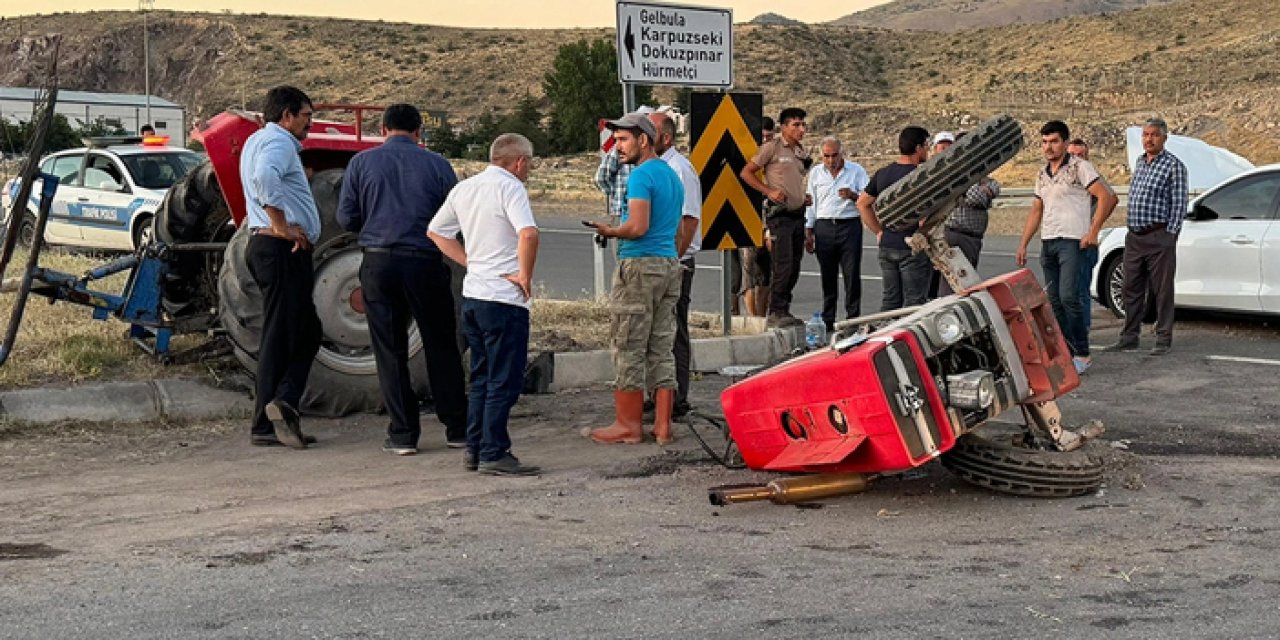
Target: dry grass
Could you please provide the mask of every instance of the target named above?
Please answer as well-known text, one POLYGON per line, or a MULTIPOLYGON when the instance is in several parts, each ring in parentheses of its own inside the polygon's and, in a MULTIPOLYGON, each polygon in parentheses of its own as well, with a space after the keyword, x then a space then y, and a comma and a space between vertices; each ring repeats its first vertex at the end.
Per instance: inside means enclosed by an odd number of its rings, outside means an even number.
MULTIPOLYGON (((234 369, 239 365, 229 359, 218 363, 163 366, 126 338, 127 325, 114 319, 94 321, 89 308, 65 302, 50 304, 44 297, 32 296, 28 301, 13 351, 4 366, 0 367, 0 389, 5 389, 106 380, 147 380, 165 377, 217 375, 227 368, 234 369)), ((608 348, 610 319, 607 304, 590 301, 569 301, 538 299, 533 303, 531 350, 575 351, 608 348)), ((42 255, 42 267, 77 274, 103 263, 108 257, 48 248, 42 255)), ((719 315, 694 312, 689 319, 693 338, 720 336, 719 315)), ((94 283, 95 290, 118 293, 126 281, 123 273, 94 283)), ((203 336, 190 335, 174 338, 174 350, 195 347, 204 340, 203 336)), ((0 316, 6 323, 16 298, 15 293, 0 294, 0 316)), ((26 252, 20 250, 14 257, 6 277, 16 277, 25 266, 26 252)))
MULTIPOLYGON (((92 320, 89 307, 63 302, 50 304, 46 298, 32 295, 28 300, 13 351, 0 371, 0 389, 51 384, 77 383, 92 380, 143 380, 180 375, 199 375, 206 371, 200 364, 165 368, 125 338, 127 325, 114 319, 103 321, 92 320)), ((106 257, 49 249, 41 255, 43 267, 69 273, 81 273, 106 261, 106 257)), ((118 293, 125 284, 125 274, 117 274, 94 284, 96 290, 118 293)), ((0 315, 6 326, 17 294, 0 294, 0 315)), ((5 276, 16 277, 25 268, 26 252, 20 250, 14 257, 5 276)), ((179 350, 200 344, 201 336, 183 336, 174 340, 174 349, 179 350)))
MULTIPOLYGON (((579 351, 609 348, 610 317, 608 304, 603 302, 535 299, 531 311, 531 328, 530 351, 579 351)), ((721 336, 720 315, 714 314, 690 312, 690 332, 693 339, 721 336)))

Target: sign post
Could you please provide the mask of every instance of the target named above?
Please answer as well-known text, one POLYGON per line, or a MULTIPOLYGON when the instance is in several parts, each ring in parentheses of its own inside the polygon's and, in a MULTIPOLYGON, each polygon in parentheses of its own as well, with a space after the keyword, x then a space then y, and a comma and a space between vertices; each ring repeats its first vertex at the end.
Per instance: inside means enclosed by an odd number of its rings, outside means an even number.
MULTIPOLYGON (((727 90, 733 86, 732 45, 732 10, 727 8, 700 7, 641 1, 619 0, 616 5, 617 58, 619 79, 623 86, 623 113, 631 113, 637 108, 634 88, 635 84, 710 87, 727 90)), ((722 323, 725 336, 731 332, 730 254, 725 250, 721 255, 722 323)), ((706 218, 708 183, 704 175, 701 180, 704 196, 701 233, 706 236, 709 224, 706 218)), ((758 137, 759 121, 757 117, 756 132, 758 137)))
POLYGON ((624 83, 653 85, 658 84, 728 88, 733 85, 732 66, 732 10, 721 8, 697 7, 620 0, 617 4, 618 64, 620 80, 624 83))

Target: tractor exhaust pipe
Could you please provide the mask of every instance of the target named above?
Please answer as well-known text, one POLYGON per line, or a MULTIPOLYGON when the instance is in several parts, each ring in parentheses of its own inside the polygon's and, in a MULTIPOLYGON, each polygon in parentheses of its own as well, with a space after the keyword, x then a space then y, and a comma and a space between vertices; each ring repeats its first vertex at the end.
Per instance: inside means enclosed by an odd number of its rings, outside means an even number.
POLYGON ((867 477, 862 474, 831 473, 784 478, 775 480, 763 485, 723 485, 709 489, 709 500, 713 506, 725 506, 738 503, 768 500, 776 504, 792 504, 858 493, 867 488, 867 477))

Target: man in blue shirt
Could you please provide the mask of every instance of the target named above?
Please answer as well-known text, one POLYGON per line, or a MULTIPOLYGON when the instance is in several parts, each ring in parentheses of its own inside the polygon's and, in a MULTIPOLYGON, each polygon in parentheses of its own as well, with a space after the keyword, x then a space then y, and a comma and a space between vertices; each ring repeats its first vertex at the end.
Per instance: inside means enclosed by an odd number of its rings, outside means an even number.
POLYGON ((415 455, 421 433, 418 402, 409 373, 409 322, 416 321, 426 356, 428 377, 438 418, 445 425, 448 448, 466 447, 467 407, 463 369, 456 341, 456 321, 449 271, 438 248, 427 236, 428 225, 457 181, 455 172, 444 158, 419 146, 422 122, 420 111, 408 104, 396 104, 384 110, 382 132, 386 139, 381 146, 356 154, 346 169, 336 220, 345 229, 356 233, 364 254, 360 274, 367 321, 373 345, 379 381, 390 422, 384 450, 399 455, 415 455))
POLYGON ((1188 203, 1188 181, 1186 165, 1164 148, 1168 138, 1168 127, 1163 119, 1151 118, 1145 122, 1142 133, 1142 142, 1145 153, 1136 160, 1129 191, 1127 223, 1129 228, 1123 256, 1125 321, 1118 343, 1104 348, 1108 351, 1133 351, 1139 347, 1139 337, 1149 289, 1153 295, 1157 311, 1156 342, 1150 354, 1163 356, 1171 349, 1174 314, 1174 285, 1177 237, 1185 217, 1188 203))
POLYGON ((307 95, 295 87, 281 86, 268 91, 263 114, 266 126, 245 140, 239 168, 247 210, 246 224, 252 233, 246 252, 247 266, 263 297, 263 322, 256 376, 256 394, 251 443, 259 446, 284 445, 301 449, 315 440, 301 432, 298 408, 323 333, 312 299, 314 276, 311 248, 321 235, 319 215, 299 153, 311 125, 313 106, 307 95))
POLYGON ((618 265, 614 274, 611 297, 613 359, 615 368, 615 421, 610 426, 589 431, 585 434, 597 443, 640 443, 643 439, 643 402, 646 389, 655 390, 655 437, 661 445, 671 441, 671 415, 676 387, 673 347, 676 333, 675 309, 681 290, 681 272, 677 258, 677 231, 681 220, 684 190, 677 173, 656 155, 657 131, 652 121, 641 113, 630 113, 607 124, 613 131, 621 160, 633 166, 627 181, 627 203, 620 225, 615 227, 602 223, 589 223, 601 236, 619 238, 618 265))

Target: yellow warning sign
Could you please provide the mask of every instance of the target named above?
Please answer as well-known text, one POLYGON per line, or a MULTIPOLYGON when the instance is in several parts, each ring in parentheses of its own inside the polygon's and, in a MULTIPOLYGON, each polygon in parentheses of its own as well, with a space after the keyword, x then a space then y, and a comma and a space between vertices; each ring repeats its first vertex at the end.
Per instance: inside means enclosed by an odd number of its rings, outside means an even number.
POLYGON ((690 162, 699 175, 704 196, 701 214, 702 248, 720 250, 762 246, 761 195, 742 181, 738 175, 757 151, 762 115, 762 94, 738 93, 729 94, 709 93, 693 93, 690 99, 691 145, 690 162))

